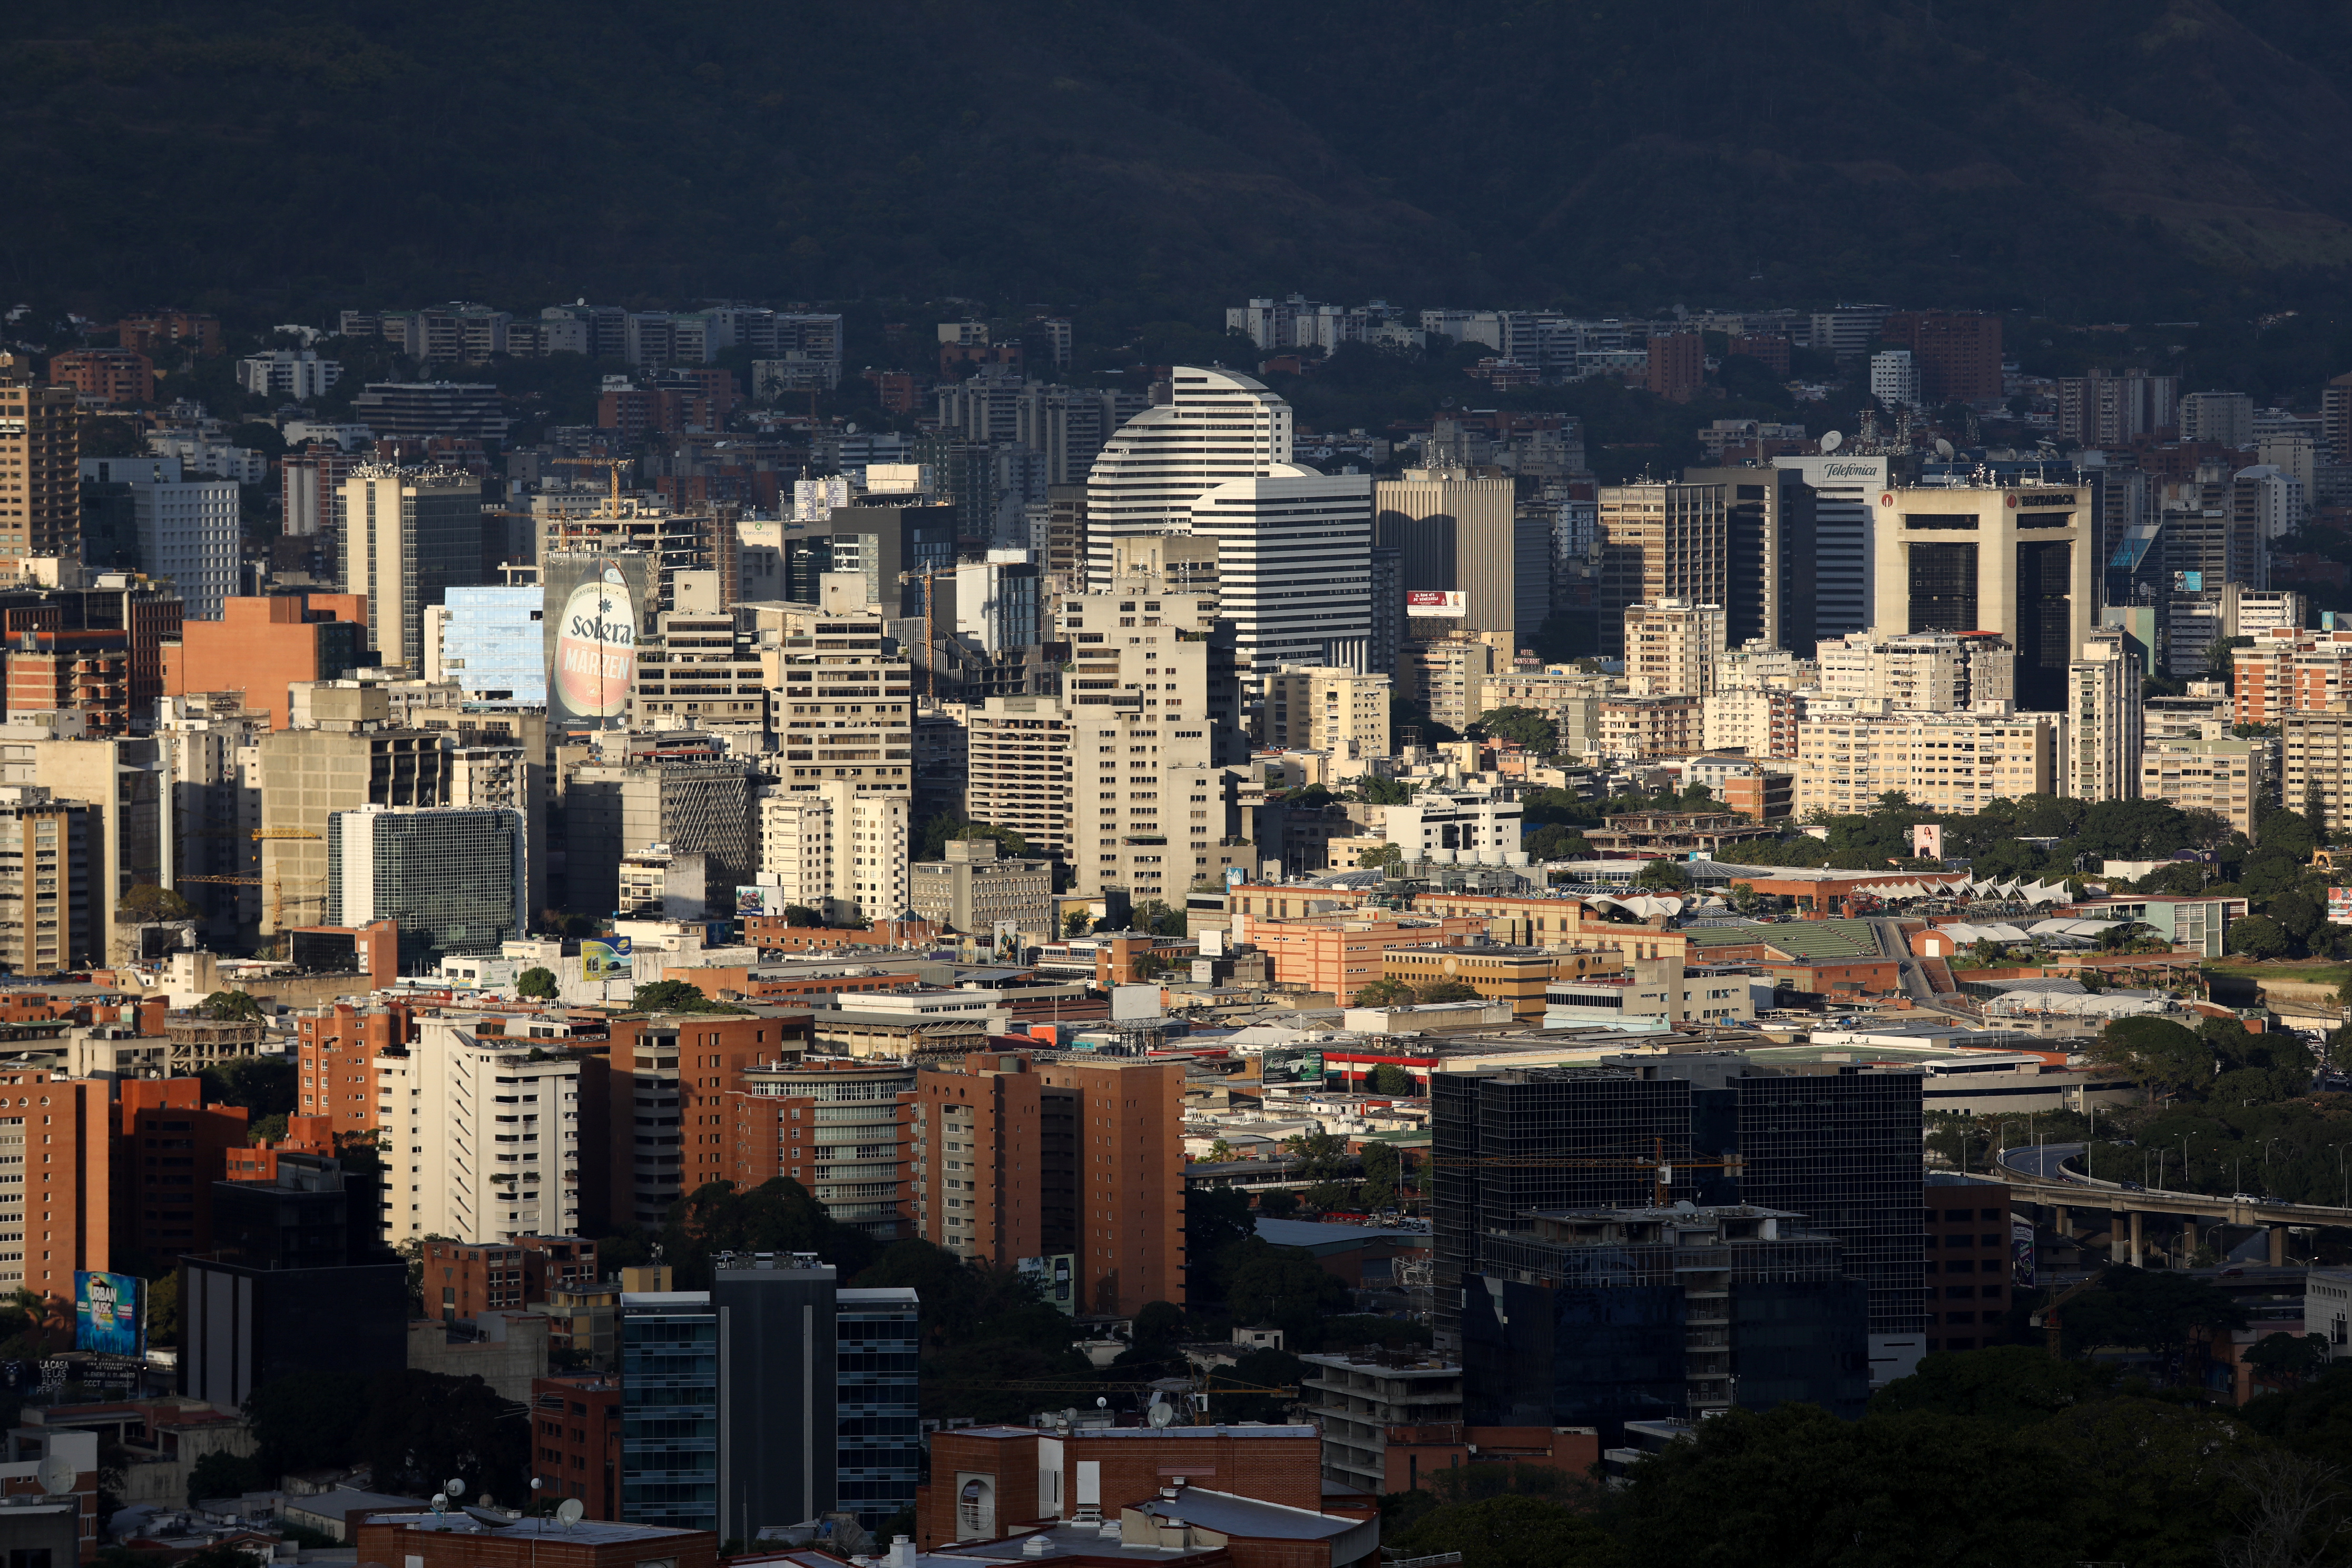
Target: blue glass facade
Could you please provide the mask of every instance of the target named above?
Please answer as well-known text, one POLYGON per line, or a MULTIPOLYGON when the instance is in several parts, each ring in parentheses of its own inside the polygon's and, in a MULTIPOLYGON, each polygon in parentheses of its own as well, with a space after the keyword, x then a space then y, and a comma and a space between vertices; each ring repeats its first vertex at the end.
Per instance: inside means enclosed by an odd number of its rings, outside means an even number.
POLYGON ((542 588, 533 585, 463 587, 447 589, 445 605, 448 618, 443 633, 442 658, 446 676, 482 700, 542 704, 547 697, 542 588))
POLYGON ((839 1290, 836 1299, 836 1495, 840 1510, 855 1511, 869 1530, 914 1503, 921 1460, 918 1402, 919 1305, 915 1291, 906 1289, 839 1290))
POLYGON ((675 1310, 633 1307, 621 1321, 622 1420, 621 1516, 627 1522, 696 1530, 717 1530, 719 1523, 720 1346, 719 1316, 706 1305, 682 1304, 675 1310))

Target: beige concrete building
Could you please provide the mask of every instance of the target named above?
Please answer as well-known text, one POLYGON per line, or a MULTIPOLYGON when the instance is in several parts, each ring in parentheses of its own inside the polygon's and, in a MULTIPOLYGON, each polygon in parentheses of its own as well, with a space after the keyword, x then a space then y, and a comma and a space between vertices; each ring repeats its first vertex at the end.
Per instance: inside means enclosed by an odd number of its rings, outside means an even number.
POLYGON ((1820 666, 1813 659, 1802 658, 1795 651, 1751 640, 1737 648, 1729 648, 1713 657, 1712 689, 1763 689, 1790 690, 1820 685, 1820 666))
POLYGON ((136 885, 161 885, 166 879, 161 796, 162 774, 152 765, 162 748, 148 739, 54 739, 52 731, 22 722, 0 728, 0 784, 40 785, 53 799, 86 802, 92 811, 87 837, 93 871, 88 888, 94 930, 101 941, 100 956, 109 963, 128 960, 132 933, 114 920, 119 899, 136 885))
POLYGON ((1654 483, 1601 487, 1597 509, 1602 558, 1596 605, 1604 658, 1623 656, 1624 612, 1628 605, 1675 598, 1696 604, 1721 605, 1728 603, 1730 551, 1725 486, 1718 484, 1654 483))
POLYGON ((990 941, 1004 931, 1013 931, 1031 942, 1053 941, 1058 934, 1055 912, 1052 862, 1042 859, 1000 858, 997 840, 983 837, 946 841, 942 861, 915 863, 911 868, 910 906, 920 919, 937 921, 957 932, 990 941))
POLYGON ((849 782, 856 793, 911 795, 913 706, 910 661, 887 640, 880 609, 866 603, 864 577, 857 573, 828 573, 822 582, 820 605, 760 605, 753 615, 773 721, 783 749, 782 775, 789 791, 813 794, 823 782, 849 782))
POLYGON ((1877 715, 1857 712, 1808 718, 1800 724, 1795 813, 1801 818, 1817 807, 1839 815, 1871 810, 1884 793, 1904 791, 1914 804, 1937 811, 1973 812, 1992 800, 2053 792, 2058 768, 2058 737, 2051 715, 1996 712, 1892 712, 1877 715))
POLYGON ((817 789, 831 809, 831 858, 828 913, 835 921, 897 918, 906 910, 909 899, 908 872, 911 842, 910 799, 903 794, 864 793, 858 780, 824 780, 817 789))
POLYGON ((326 836, 331 813, 369 806, 439 806, 450 804, 450 752, 443 736, 432 731, 390 726, 391 699, 381 688, 322 683, 310 692, 310 711, 316 727, 272 731, 258 740, 262 817, 260 934, 272 936, 282 927, 317 923, 325 909, 328 859, 326 836))
POLYGON ((1403 588, 1408 592, 1460 592, 1465 596, 1460 625, 1466 630, 1507 632, 1519 641, 1532 636, 1536 627, 1517 625, 1516 520, 1515 480, 1489 468, 1475 476, 1467 468, 1406 468, 1399 479, 1377 481, 1373 493, 1374 546, 1400 549, 1403 588))
POLYGON ((1881 491, 1874 500, 1874 628, 1883 635, 1922 632, 1998 634, 2015 652, 2014 701, 2021 710, 2058 712, 2067 698, 2068 667, 2093 629, 2096 612, 2095 519, 2089 495, 2078 487, 2022 485, 1993 488, 1902 488, 1881 491))
POLYGON ((1555 723, 1564 753, 1588 755, 1597 750, 1600 702, 1612 690, 1612 677, 1548 669, 1540 673, 1518 671, 1497 672, 1484 679, 1482 693, 1484 711, 1507 707, 1525 707, 1542 713, 1555 723))
POLYGON ((1726 652, 1727 613, 1721 605, 1671 598, 1627 606, 1623 613, 1624 664, 1628 692, 1636 696, 1706 696, 1712 690, 1717 659, 1726 652))
POLYGON ((1969 709, 1979 702, 2013 700, 2015 654, 2007 643, 1989 634, 1924 633, 1890 635, 1870 630, 1818 645, 1819 691, 1823 698, 1869 701, 1883 700, 1897 710, 1948 711, 1969 709))
POLYGON ((481 583, 482 480, 463 469, 435 468, 404 468, 393 464, 370 462, 354 468, 339 493, 343 516, 336 544, 343 593, 366 595, 369 628, 381 663, 422 673, 425 663, 425 610, 444 601, 447 588, 481 583))
POLYGON ((1702 748, 1709 752, 1732 752, 1758 758, 1794 758, 1798 753, 1798 727, 1807 710, 1806 699, 1787 689, 1747 688, 1716 690, 1701 700, 1702 748))
POLYGON ((992 698, 969 716, 966 784, 969 819, 1017 831, 1033 851, 1066 859, 1070 849, 1072 716, 1059 700, 1045 697, 992 698))
POLYGON ((758 873, 761 881, 778 889, 776 900, 786 905, 797 905, 822 911, 829 896, 833 857, 832 807, 821 794, 796 794, 771 789, 759 795, 754 807, 758 847, 758 873))
POLYGON ((672 575, 677 608, 658 613, 656 637, 638 651, 630 699, 631 724, 635 729, 658 729, 691 726, 753 733, 768 728, 768 690, 763 660, 739 633, 732 612, 719 602, 719 574, 712 571, 680 572, 672 575))
POLYGON ((1702 700, 1692 696, 1664 697, 1611 697, 1600 702, 1600 754, 1620 758, 1652 758, 1685 755, 1702 750, 1704 729, 1702 700))
POLYGON ((84 802, 56 798, 42 785, 0 784, 0 966, 21 977, 51 974, 106 962, 110 930, 99 924, 100 910, 91 893, 96 868, 89 846, 97 813, 84 802))
POLYGON ((1328 666, 1282 668, 1266 679, 1263 743, 1270 749, 1325 752, 1346 759, 1391 755, 1389 716, 1393 686, 1390 676, 1328 666))
POLYGON ((26 365, 0 363, 0 562, 12 563, 31 556, 80 559, 79 418, 76 391, 70 386, 33 386, 26 365))
MULTIPOLYGON (((2290 810, 2304 811, 2315 789, 2331 832, 2352 824, 2352 712, 2341 709, 2327 712, 2291 712, 2279 717, 2280 738, 2208 742, 2208 746, 2243 746, 2251 749, 2245 763, 2249 784, 2263 784, 2263 752, 2272 746, 2278 749, 2279 802, 2290 810)), ((2237 763, 2232 760, 2231 783, 2235 785, 2237 763)))
POLYGON ((2144 729, 2140 697, 2142 672, 2126 650, 2125 635, 2118 630, 2104 629, 2084 642, 2081 658, 2070 666, 2071 698, 2065 711, 2065 752, 2062 768, 2062 792, 2072 798, 2094 801, 2136 798, 2139 795, 2144 729))
POLYGON ((1490 700, 1485 688, 1496 667, 1494 647, 1467 633, 1457 633, 1427 641, 1409 642, 1401 648, 1399 675, 1402 696, 1420 703, 1432 720, 1458 731, 1497 703, 1490 700))

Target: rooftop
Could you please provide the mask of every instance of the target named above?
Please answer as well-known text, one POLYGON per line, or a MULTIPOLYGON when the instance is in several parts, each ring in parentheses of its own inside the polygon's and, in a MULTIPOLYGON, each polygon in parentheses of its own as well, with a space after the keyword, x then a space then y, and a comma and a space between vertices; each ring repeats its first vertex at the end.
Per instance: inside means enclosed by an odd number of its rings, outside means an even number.
POLYGON ((584 1519, 568 1528, 553 1519, 538 1518, 509 1519, 492 1510, 468 1508, 454 1513, 392 1512, 370 1515, 365 1523, 393 1525, 415 1531, 472 1535, 503 1534, 513 1539, 541 1538, 594 1546, 687 1540, 708 1532, 584 1519))

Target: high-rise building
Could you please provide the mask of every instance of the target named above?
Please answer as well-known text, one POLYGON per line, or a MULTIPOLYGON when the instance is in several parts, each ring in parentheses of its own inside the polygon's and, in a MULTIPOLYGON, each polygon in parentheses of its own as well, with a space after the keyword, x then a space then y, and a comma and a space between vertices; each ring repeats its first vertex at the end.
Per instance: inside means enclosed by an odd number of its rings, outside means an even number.
POLYGON ((1597 605, 1602 657, 1623 658, 1624 614, 1630 605, 1671 598, 1721 607, 1729 597, 1729 542, 1724 484, 1684 484, 1668 481, 1601 487, 1599 500, 1601 558, 1597 605))
POLYGON ((529 928, 527 858, 523 816, 514 809, 448 807, 399 808, 372 805, 329 815, 327 924, 357 928, 388 919, 398 922, 403 973, 428 973, 444 955, 498 952, 503 942, 521 937, 529 928))
POLYGON ((1087 486, 1081 482, 1053 484, 1048 490, 1045 552, 1040 558, 1047 579, 1056 592, 1069 592, 1082 585, 1085 576, 1087 548, 1087 486))
POLYGON ((1708 752, 1732 752, 1757 758, 1794 758, 1798 753, 1798 730, 1805 707, 1804 699, 1792 691, 1755 687, 1717 689, 1701 702, 1702 747, 1708 752))
POLYGON ((431 731, 392 726, 391 700, 383 689, 340 682, 313 688, 309 697, 316 727, 276 731, 261 738, 257 750, 261 792, 261 879, 266 895, 259 931, 269 936, 289 926, 313 924, 325 906, 329 878, 327 842, 331 814, 374 805, 403 807, 437 806, 448 804, 449 757, 442 736, 431 731))
POLYGON ((581 1229, 581 1060, 569 1053, 551 1054, 528 1042, 469 1030, 444 1018, 420 1018, 408 1043, 393 1045, 373 1064, 384 1170, 384 1234, 390 1242, 432 1235, 473 1244, 497 1241, 517 1233, 571 1236, 581 1229))
POLYGON ((2014 649, 2017 706, 2035 711, 2059 711, 2064 701, 2067 667, 2094 626, 2096 611, 2093 520, 2081 487, 2025 485, 1991 488, 1900 488, 1882 492, 1876 502, 1875 602, 1878 630, 1888 632, 1996 632, 2014 649))
POLYGON ((1984 405, 2000 403, 2003 393, 2001 323, 1998 315, 1931 311, 1900 311, 1888 314, 1882 330, 1886 340, 1902 344, 1912 353, 1917 367, 1920 395, 1927 403, 1938 405, 1953 402, 1984 405))
POLYGON ((50 790, 37 784, 0 784, 0 842, 15 847, 0 853, 0 893, 14 918, 0 923, 0 964, 12 973, 26 976, 54 974, 106 962, 108 932, 100 922, 103 912, 92 891, 94 808, 78 800, 53 798, 50 790))
POLYGON ((2237 451, 2252 447, 2253 399, 2246 393, 2211 391, 2184 395, 2179 401, 2180 437, 2184 442, 2211 442, 2237 451))
POLYGON ((1227 481, 1268 476, 1292 464, 1293 414, 1288 405, 1255 379, 1227 371, 1177 365, 1171 374, 1171 401, 1138 413, 1107 442, 1088 474, 1086 519, 1088 581, 1099 586, 1110 574, 1109 540, 1129 535, 1190 531, 1194 500, 1227 481))
POLYGON ((2160 580, 2168 576, 2170 586, 2192 592, 2210 592, 2227 584, 2261 591, 2268 588, 2268 545, 2260 508, 2239 503, 2232 468, 2219 462, 2200 463, 2192 479, 2164 480, 2157 496, 2158 533, 2155 545, 2160 580))
POLYGON ((424 665, 424 613, 426 606, 444 604, 448 589, 481 584, 482 499, 479 479, 460 469, 404 468, 392 464, 367 463, 354 468, 342 485, 341 504, 345 526, 338 538, 341 583, 344 593, 364 595, 379 662, 421 671, 424 665))
POLYGON ((1811 649, 1816 637, 1815 496, 1799 471, 1769 467, 1685 468, 1685 483, 1723 486, 1726 498, 1728 553, 1726 637, 1732 647, 1752 641, 1794 650, 1811 649))
POLYGON ((2140 797, 2162 801, 2182 811, 2208 810, 2236 831, 2252 837, 2259 815, 2273 804, 2273 780, 2281 780, 2291 809, 2304 810, 2315 778, 2320 784, 2323 806, 2333 824, 2347 821, 2342 765, 2347 730, 2339 715, 2288 714, 2280 721, 2283 731, 2301 752, 2288 752, 2282 769, 2279 740, 2151 735, 2144 739, 2140 764, 2140 797))
POLYGON ((907 654, 887 639, 884 621, 873 601, 860 597, 856 581, 836 576, 817 585, 824 598, 816 606, 761 606, 755 612, 774 722, 783 752, 782 774, 791 792, 814 792, 823 781, 851 781, 859 793, 911 795, 912 671, 907 654))
POLYGON ((993 654, 1040 641, 1042 607, 1039 570, 1028 562, 1025 552, 990 551, 987 560, 958 563, 952 575, 952 635, 977 649, 993 654))
MULTIPOLYGON (((343 595, 318 594, 231 598, 224 602, 218 619, 185 622, 174 640, 163 644, 163 695, 174 698, 232 691, 239 693, 250 708, 266 715, 268 728, 282 729, 290 721, 290 687, 301 683, 339 681, 367 661, 366 630, 360 604, 343 595)), ((539 630, 532 623, 534 662, 539 658, 539 630)))
POLYGON ((2322 443, 2336 463, 2352 462, 2352 373, 2332 378, 2321 390, 2321 428, 2322 443))
POLYGON ((730 611, 719 605, 715 573, 680 573, 675 574, 677 607, 657 613, 656 635, 639 647, 630 698, 632 727, 642 730, 698 728, 761 735, 769 728, 765 663, 730 611))
POLYGON ((1184 1242, 1175 1208, 1180 1203, 1181 1069, 1141 1059, 1047 1063, 1014 1053, 971 1055, 959 1063, 928 1063, 919 1075, 915 1111, 917 1227, 923 1237, 971 1261, 1002 1269, 1024 1258, 1075 1254, 1081 1310, 1125 1315, 1150 1300, 1180 1300, 1183 1290, 1184 1242))
MULTIPOLYGON (((1670 1198, 1705 1205, 1735 1203, 1805 1215, 1807 1228, 1836 1238, 1844 1273, 1866 1285, 1872 1382, 1909 1373, 1918 1355, 1922 1310, 1919 1076, 1903 1071, 1801 1078, 1757 1071, 1738 1056, 1706 1055, 1635 1065, 1492 1070, 1433 1076, 1434 1262, 1440 1350, 1462 1345, 1465 1331, 1462 1286, 1474 1285, 1535 1230, 1530 1215, 1551 1211, 1648 1208, 1664 1177, 1670 1198)), ((1469 1386, 1465 1403, 1478 1403, 1486 1391, 1469 1386)))
POLYGON ((707 881, 706 900, 718 909, 732 909, 735 887, 751 882, 754 863, 751 841, 751 776, 740 762, 655 761, 584 763, 574 770, 565 790, 567 908, 610 911, 617 900, 621 858, 658 843, 677 856, 702 856, 707 881))
POLYGON ((0 367, 0 560, 80 556, 79 417, 75 393, 70 385, 34 386, 18 367, 0 367))
POLYGON ((1629 693, 1635 696, 1710 695, 1716 658, 1726 651, 1726 613, 1720 605, 1666 597, 1654 603, 1629 605, 1623 612, 1623 657, 1629 693))
POLYGON ((2073 798, 2095 801, 2138 798, 2145 724, 2141 697, 2143 672, 2127 653, 2126 635, 2119 629, 2102 628, 2086 639, 2068 672, 2069 693, 2061 773, 2061 792, 2073 798))
POLYGON ((719 1108, 719 1173, 746 1191, 780 1176, 803 1184, 837 1222, 856 1226, 886 1242, 910 1234, 912 1160, 912 1098, 917 1071, 913 1062, 887 1058, 785 1058, 779 1054, 724 1076, 732 1087, 709 1100, 719 1108))
MULTIPOLYGON (((1468 634, 1459 632, 1425 640, 1408 641, 1402 647, 1396 689, 1407 701, 1419 703, 1432 722, 1460 731, 1495 704, 1486 699, 1486 685, 1497 668, 1493 646, 1468 634)), ((1430 737, 1417 735, 1410 740, 1401 733, 1394 738, 1398 745, 1424 743, 1430 737)))
POLYGON ((967 763, 967 809, 970 821, 1016 830, 1032 850, 1066 860, 1070 846, 1073 717, 1061 700, 1048 697, 992 698, 970 716, 967 763))
POLYGON ((2116 372, 2095 370, 2083 376, 2058 379, 2056 433, 2060 439, 2091 447, 2128 447, 2135 437, 2178 426, 2179 376, 2136 370, 2116 372))
POLYGON ((827 780, 818 784, 817 792, 829 805, 832 856, 828 915, 835 921, 896 919, 906 911, 909 896, 908 868, 911 837, 910 797, 904 794, 869 794, 849 780, 827 780))
POLYGON ((920 1468, 920 1443, 911 1365, 918 1339, 916 1293, 908 1289, 841 1289, 834 1268, 805 1255, 724 1257, 719 1262, 709 1291, 625 1294, 619 1332, 622 1370, 621 1514, 629 1522, 710 1531, 749 1541, 768 1520, 816 1518, 840 1508, 876 1526, 912 1502, 920 1468))
POLYGON ((79 466, 84 485, 97 493, 86 497, 86 509, 93 515, 102 514, 110 500, 127 501, 127 527, 117 531, 102 560, 93 553, 98 542, 93 537, 84 558, 92 566, 127 567, 174 584, 192 619, 218 619, 224 600, 237 590, 240 504, 236 480, 184 478, 177 457, 135 458, 84 458, 79 466))
MULTIPOLYGON (((1370 479, 1360 476, 1326 476, 1292 465, 1280 465, 1264 476, 1234 479, 1196 497, 1184 531, 1216 542, 1219 616, 1231 623, 1235 657, 1244 670, 1261 670, 1274 663, 1365 663, 1370 629, 1370 479)), ((1090 565, 1091 584, 1112 580, 1090 565)))
POLYGON ((449 587, 436 620, 438 637, 425 638, 424 677, 455 682, 477 701, 543 704, 547 699, 542 587, 533 584, 449 587))
POLYGON ((1702 335, 1695 331, 1651 336, 1647 342, 1644 386, 1653 395, 1679 403, 1689 402, 1704 385, 1705 354, 1702 335))
POLYGON ((1916 407, 1921 402, 1919 373, 1911 351, 1907 349, 1892 349, 1873 354, 1870 364, 1870 384, 1872 395, 1882 404, 1891 408, 1916 407))
POLYGON ((776 898, 782 904, 823 911, 830 896, 833 853, 831 805, 821 794, 794 795, 778 788, 761 792, 755 805, 759 877, 761 882, 777 889, 776 898))
MULTIPOLYGON (((1802 568, 1811 574, 1816 637, 1829 639, 1877 625, 1874 603, 1874 542, 1876 531, 1875 500, 1891 481, 1891 463, 1886 457, 1840 454, 1783 455, 1772 458, 1773 467, 1798 474, 1813 493, 1814 522, 1813 553, 1802 568)), ((1785 634, 1785 645, 1801 652, 1807 645, 1792 629, 1785 634)))
POLYGON ((1264 746, 1276 750, 1325 751, 1339 758, 1391 756, 1390 718, 1393 684, 1389 675, 1360 672, 1346 667, 1315 666, 1280 668, 1267 677, 1264 712, 1264 746))
POLYGON ((1398 551, 1404 593, 1459 593, 1465 596, 1458 618, 1465 629, 1510 633, 1516 643, 1532 638, 1536 625, 1518 626, 1516 488, 1510 477, 1488 470, 1475 478, 1466 470, 1418 468, 1374 484, 1374 546, 1398 551))
POLYGON ((446 437, 488 442, 503 442, 509 426, 498 387, 492 384, 423 383, 370 383, 352 400, 353 416, 372 427, 379 437, 423 439, 446 437))

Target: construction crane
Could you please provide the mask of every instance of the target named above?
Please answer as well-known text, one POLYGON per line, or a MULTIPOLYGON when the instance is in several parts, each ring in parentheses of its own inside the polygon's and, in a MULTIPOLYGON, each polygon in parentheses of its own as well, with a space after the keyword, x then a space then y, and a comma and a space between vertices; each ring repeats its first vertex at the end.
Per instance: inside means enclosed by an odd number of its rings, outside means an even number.
POLYGON ((634 459, 566 458, 553 459, 553 465, 578 468, 603 468, 609 471, 610 489, 605 516, 620 517, 621 476, 624 469, 633 466, 634 459))
MULTIPOLYGON (((285 926, 284 877, 269 878, 211 875, 182 875, 174 878, 174 889, 182 885, 195 884, 266 887, 272 890, 272 923, 282 931, 285 926)), ((297 895, 297 902, 321 901, 322 895, 297 895)))
POLYGON ((2053 1360, 2063 1360, 2062 1348, 2063 1327, 2060 1310, 2064 1303, 2097 1287, 2104 1277, 2095 1274, 2074 1284, 2057 1295, 2032 1320, 2034 1325, 2045 1327, 2047 1348, 2053 1360))
POLYGON ((1736 1153, 1712 1158, 1670 1156, 1664 1148, 1664 1139, 1655 1139, 1653 1156, 1432 1156, 1425 1163, 1437 1168, 1518 1169, 1647 1170, 1653 1172, 1654 1205, 1663 1208, 1671 1203, 1670 1188, 1675 1168, 1720 1171, 1736 1176, 1742 1168, 1742 1157, 1736 1153))
POLYGON ((926 698, 936 706, 938 692, 938 646, 935 625, 935 579, 940 574, 935 566, 900 572, 899 582, 920 582, 923 588, 926 681, 926 698))

